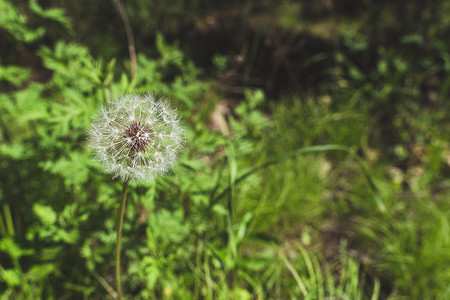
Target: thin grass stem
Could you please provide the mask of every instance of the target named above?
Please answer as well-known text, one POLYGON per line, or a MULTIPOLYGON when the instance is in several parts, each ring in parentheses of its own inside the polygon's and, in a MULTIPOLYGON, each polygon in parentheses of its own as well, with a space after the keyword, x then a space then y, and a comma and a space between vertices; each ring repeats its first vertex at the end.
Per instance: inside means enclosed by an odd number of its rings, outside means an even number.
POLYGON ((308 296, 308 292, 304 284, 299 275, 293 266, 289 261, 287 257, 282 253, 279 253, 280 258, 282 259, 286 266, 293 276, 302 293, 305 298, 308 296))
POLYGON ((128 184, 128 180, 126 180, 123 185, 121 199, 120 203, 119 216, 117 230, 116 248, 115 267, 116 288, 117 292, 117 299, 121 300, 122 298, 121 284, 120 275, 120 250, 122 230, 125 210, 126 199, 128 184))
POLYGON ((130 59, 131 75, 133 77, 136 75, 137 71, 137 67, 136 50, 134 36, 125 6, 124 5, 120 0, 113 0, 114 5, 115 5, 118 10, 123 23, 128 43, 128 47, 130 59))
POLYGON ((3 207, 4 214, 6 223, 6 227, 7 231, 10 236, 14 236, 15 234, 15 232, 13 222, 12 215, 9 204, 4 204, 3 207))

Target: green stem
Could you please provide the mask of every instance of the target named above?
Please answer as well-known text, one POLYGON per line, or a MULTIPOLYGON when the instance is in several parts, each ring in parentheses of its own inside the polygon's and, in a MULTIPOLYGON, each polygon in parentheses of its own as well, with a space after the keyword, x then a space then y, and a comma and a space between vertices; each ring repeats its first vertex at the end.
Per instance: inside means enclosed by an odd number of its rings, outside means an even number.
POLYGON ((117 299, 121 300, 122 298, 121 286, 120 273, 120 252, 121 236, 124 216, 125 210, 126 199, 128 184, 128 180, 126 180, 123 185, 119 212, 119 216, 117 230, 116 248, 115 269, 116 284, 117 294, 117 299))

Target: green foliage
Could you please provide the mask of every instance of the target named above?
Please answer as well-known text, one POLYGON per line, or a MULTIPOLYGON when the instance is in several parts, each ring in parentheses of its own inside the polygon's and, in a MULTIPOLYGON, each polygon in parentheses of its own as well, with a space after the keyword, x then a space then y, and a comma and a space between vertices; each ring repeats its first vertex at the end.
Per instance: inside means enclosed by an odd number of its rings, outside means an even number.
MULTIPOLYGON (((115 294, 113 282, 115 231, 121 183, 106 176, 87 150, 85 133, 99 105, 123 94, 152 92, 172 99, 182 113, 187 135, 186 151, 174 171, 150 184, 130 186, 122 240, 123 290, 129 299, 447 299, 450 295, 450 255, 449 151, 448 104, 450 61, 445 33, 450 23, 444 12, 430 27, 413 26, 410 32, 395 22, 398 5, 366 2, 362 5, 379 7, 337 29, 333 46, 314 50, 314 55, 278 52, 267 71, 259 64, 262 45, 282 42, 286 34, 314 43, 311 35, 324 29, 313 27, 310 32, 298 21, 300 13, 308 13, 311 20, 322 5, 304 1, 284 2, 272 11, 283 20, 272 24, 265 8, 246 1, 243 19, 255 15, 256 25, 277 32, 260 43, 262 33, 257 33, 249 49, 221 49, 208 58, 214 69, 202 69, 190 57, 210 44, 186 44, 184 36, 171 43, 167 36, 180 31, 188 18, 198 17, 193 36, 220 22, 213 18, 201 19, 202 11, 213 5, 203 1, 127 3, 133 26, 151 16, 151 20, 136 29, 138 74, 129 77, 130 62, 116 50, 121 48, 107 28, 103 37, 93 25, 91 15, 86 19, 92 31, 84 42, 79 16, 93 7, 109 12, 107 5, 96 3, 86 6, 58 1, 0 1, 0 102, 0 299, 102 299, 115 294), (232 86, 238 83, 263 82, 253 72, 269 73, 267 81, 274 83, 281 65, 292 82, 312 84, 304 92, 287 89, 275 97, 266 86, 232 86), (175 20, 163 19, 168 15, 179 16, 187 8, 199 11, 175 20), (396 28, 396 45, 383 41, 396 28), (370 25, 380 15, 390 22, 383 24, 370 25), (308 73, 308 79, 297 78, 294 71, 308 73), (381 31, 381 35, 369 35, 366 31, 381 31), (64 8, 46 7, 59 2, 64 8)), ((405 9, 405 18, 414 19, 414 8, 405 9)), ((448 1, 438 1, 442 11, 448 11, 448 1)), ((95 15, 99 22, 105 20, 102 14, 95 15)))
POLYGON ((42 37, 45 32, 45 28, 39 26, 35 31, 27 25, 27 17, 19 11, 19 9, 9 2, 11 1, 3 0, 0 3, 0 9, 1 15, 0 22, 0 26, 14 37, 18 42, 22 42, 29 43, 34 41, 42 37))

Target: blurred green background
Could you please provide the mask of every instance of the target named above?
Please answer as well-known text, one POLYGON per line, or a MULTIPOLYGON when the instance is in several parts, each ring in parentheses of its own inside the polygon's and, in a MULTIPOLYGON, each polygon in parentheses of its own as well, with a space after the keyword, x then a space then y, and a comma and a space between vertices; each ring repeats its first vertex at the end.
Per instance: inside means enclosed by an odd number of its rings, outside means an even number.
POLYGON ((450 299, 450 1, 359 0, 275 1, 140 0, 128 1, 0 0, 0 295, 0 299, 108 299, 114 297, 114 242, 121 183, 104 174, 101 166, 92 161, 86 145, 86 131, 97 108, 110 99, 131 92, 140 94, 150 91, 171 99, 182 115, 187 135, 186 149, 174 171, 150 184, 130 186, 122 242, 122 277, 124 294, 130 299, 450 299), (126 26, 128 20, 135 41, 137 74, 133 77, 126 26))

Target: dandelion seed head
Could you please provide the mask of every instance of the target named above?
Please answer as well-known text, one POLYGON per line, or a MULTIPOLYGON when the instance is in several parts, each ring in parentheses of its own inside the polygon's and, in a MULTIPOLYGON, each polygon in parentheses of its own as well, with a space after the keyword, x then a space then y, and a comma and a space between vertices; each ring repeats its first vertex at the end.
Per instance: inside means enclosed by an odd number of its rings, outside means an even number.
POLYGON ((143 182, 151 182, 158 176, 168 172, 176 163, 178 156, 184 145, 185 135, 179 118, 175 109, 171 107, 168 101, 161 99, 157 99, 152 95, 141 96, 130 94, 120 98, 116 99, 100 109, 98 113, 94 118, 91 128, 88 132, 88 142, 94 153, 95 159, 103 165, 106 171, 116 177, 120 177, 124 180, 143 182))

